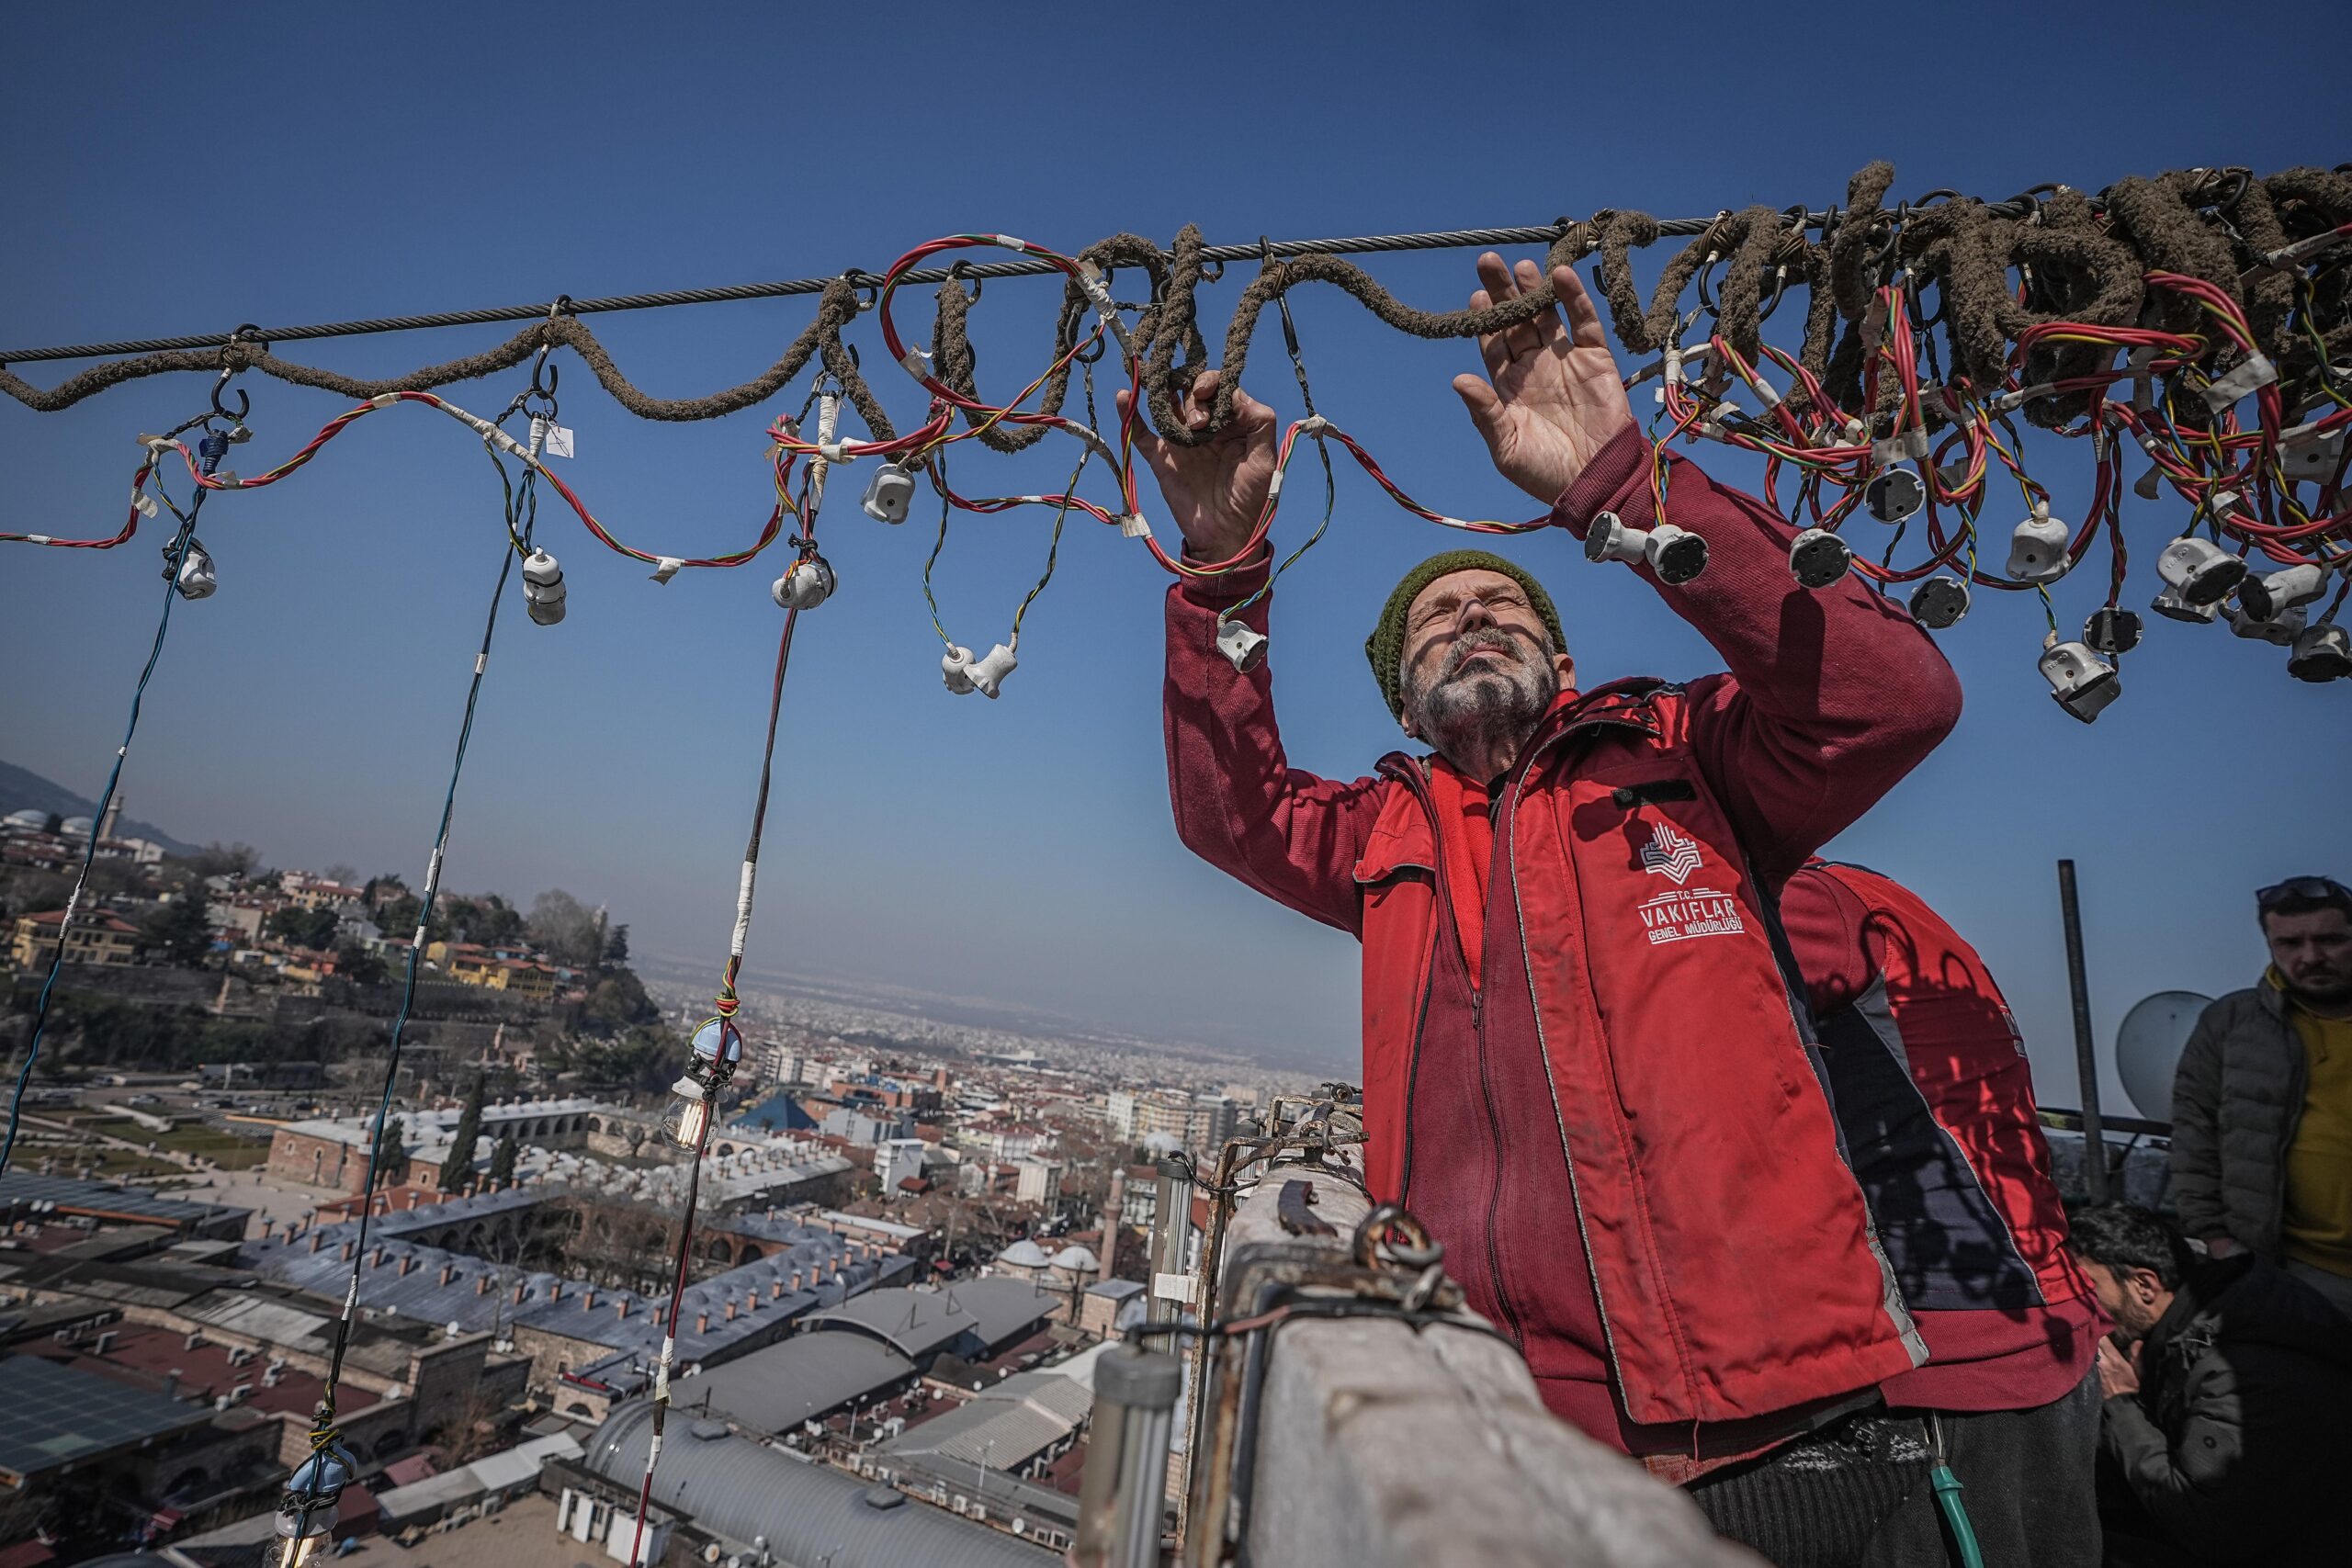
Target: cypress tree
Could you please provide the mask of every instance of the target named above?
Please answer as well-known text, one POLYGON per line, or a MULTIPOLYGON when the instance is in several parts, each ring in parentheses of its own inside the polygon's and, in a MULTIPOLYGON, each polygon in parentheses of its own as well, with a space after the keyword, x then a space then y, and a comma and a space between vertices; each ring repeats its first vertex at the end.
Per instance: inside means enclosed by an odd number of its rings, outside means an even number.
POLYGON ((376 1186, 382 1187, 397 1184, 405 1162, 404 1138, 402 1119, 396 1113, 386 1115, 379 1130, 373 1158, 376 1173, 376 1186))
POLYGON ((484 1090, 484 1077, 478 1074, 472 1082, 452 1137, 451 1147, 441 1167, 439 1186, 443 1191, 459 1191, 471 1175, 476 1144, 480 1134, 484 1090))

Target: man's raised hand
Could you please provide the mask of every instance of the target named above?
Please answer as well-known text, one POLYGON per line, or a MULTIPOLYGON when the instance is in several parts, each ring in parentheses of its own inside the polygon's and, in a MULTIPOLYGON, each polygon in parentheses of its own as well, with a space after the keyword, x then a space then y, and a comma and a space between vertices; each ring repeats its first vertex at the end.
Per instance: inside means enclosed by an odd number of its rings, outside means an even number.
MULTIPOLYGON (((1614 435, 1634 422, 1596 308, 1571 267, 1558 265, 1550 276, 1559 306, 1543 310, 1528 322, 1478 340, 1487 376, 1459 375, 1453 382, 1500 473, 1541 502, 1554 503, 1614 435)), ((1490 251, 1476 264, 1483 287, 1470 297, 1471 308, 1480 310, 1541 286, 1544 275, 1532 261, 1521 260, 1514 270, 1490 251)))
MULTIPOLYGON (((1223 561, 1242 551, 1264 507, 1275 468, 1278 419, 1273 411, 1236 387, 1231 419, 1223 430, 1200 446, 1186 446, 1165 441, 1138 419, 1135 444, 1154 474, 1173 521, 1182 534, 1191 555, 1204 561, 1223 561)), ((1219 371, 1202 371, 1178 404, 1188 429, 1205 429, 1217 389, 1219 371)), ((1131 398, 1124 389, 1116 394, 1123 416, 1131 398)))

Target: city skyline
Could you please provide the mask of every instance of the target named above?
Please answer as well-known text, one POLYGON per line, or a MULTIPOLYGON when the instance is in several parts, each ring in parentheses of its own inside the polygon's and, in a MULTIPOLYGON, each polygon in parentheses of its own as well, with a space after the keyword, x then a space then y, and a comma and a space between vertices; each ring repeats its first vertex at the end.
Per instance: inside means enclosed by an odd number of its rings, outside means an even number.
MULTIPOLYGON (((2036 17, 2050 49, 2127 51, 2055 108, 2029 95, 1956 141, 1931 116, 1887 117, 1868 95, 1829 95, 1792 146, 1725 139, 1707 118, 1595 112, 1556 154, 1500 159, 1477 122, 1444 107, 1492 89, 1464 55, 1433 62, 1398 33, 1272 15, 1178 32, 1173 76, 1233 84, 1231 145, 1317 147, 1341 123, 1357 141, 1297 181, 1213 156, 1161 159, 1147 181, 1076 98, 968 105, 970 136, 1065 149, 967 178, 919 117, 875 116, 871 80, 821 73, 786 109, 716 22, 613 53, 609 39, 549 40, 569 69, 517 77, 487 62, 381 50, 386 92, 446 105, 390 145, 249 139, 235 178, 271 200, 193 206, 156 248, 139 197, 182 109, 144 97, 95 114, 59 73, 25 73, 12 99, 11 205, 33 224, 0 336, 23 344, 304 320, 872 268, 938 232, 1007 230, 1070 250, 1118 229, 1167 238, 1193 220, 1214 240, 1445 228, 1636 205, 1674 216, 1757 202, 1832 204, 1866 158, 1892 158, 1900 196, 1947 186, 1983 195, 2196 164, 2323 162, 2352 124, 2315 56, 2290 53, 2299 117, 2162 116, 2127 143, 2050 135, 2052 115, 2088 125, 2204 94, 2192 62, 2060 13, 2036 17), (891 175, 821 201, 751 199, 711 146, 791 144, 808 129, 871 120, 861 156, 891 175), (656 129, 582 113, 564 82, 606 70, 712 107, 707 121, 656 129), (531 203, 441 177, 554 127, 565 153, 531 203), (1324 60, 1304 95, 1281 61, 1324 60)), ((785 701, 776 803, 749 961, 1024 1004, 1189 1039, 1292 1041, 1345 1062, 1357 1035, 1356 946, 1237 889, 1182 850, 1169 826, 1159 719, 1160 573, 1114 530, 1073 521, 1001 701, 947 694, 921 584, 933 520, 889 529, 858 515, 850 468, 822 529, 842 588, 804 623, 785 701)), ((1833 849, 1912 885, 1981 947, 2020 1018, 2047 1100, 2076 1098, 2052 862, 2078 863, 2099 1053, 2130 1004, 2158 988, 2232 989, 2261 971, 2249 891, 2282 875, 2352 865, 2352 833, 2330 818, 2290 834, 2237 826, 2304 819, 2302 773, 2334 777, 2352 756, 2343 687, 2301 687, 2269 645, 2155 620, 2096 728, 2058 712, 2033 667, 2043 626, 2031 595, 1987 596, 1942 639, 1968 694, 1959 732, 1833 849), (2262 738, 2281 761, 2252 768, 2221 737, 2262 738)), ((124 782, 139 816, 187 838, 246 839, 286 864, 339 861, 421 879, 501 542, 496 482, 460 429, 426 411, 369 419, 283 486, 218 500, 205 524, 222 588, 176 616, 124 782)), ((510 604, 492 660, 447 863, 457 886, 582 887, 629 916, 644 951, 718 969, 725 958, 778 625, 766 563, 654 585, 554 509, 540 523, 571 584, 566 623, 535 626, 510 604)), ((0 694, 8 758, 86 795, 104 782, 154 605, 154 543, 104 553, 8 546, 0 569, 0 667, 42 671, 0 694)), ((1408 565, 1450 542, 1344 471, 1339 520, 1281 586, 1272 660, 1289 750, 1299 766, 1353 778, 1398 739, 1358 651, 1374 608, 1408 565)), ((677 426, 628 419, 563 355, 564 476, 628 538, 681 551, 738 548, 768 504, 761 426, 806 387, 728 420, 677 426)), ((1518 515, 1444 382, 1473 361, 1464 345, 1408 341, 1329 290, 1294 301, 1320 406, 1423 501, 1465 515, 1518 515)), ((113 527, 140 430, 168 429, 203 400, 198 378, 153 378, 53 415, 0 401, 0 446, 19 455, 11 515, 63 534, 113 527)), ((1553 588, 1587 679, 1711 671, 1713 653, 1632 580, 1589 568, 1571 541, 1544 535, 1504 546, 1553 588)), ((805 300, 601 316, 596 327, 640 385, 684 395, 752 375, 808 321, 805 300)), ((956 523, 933 582, 953 636, 985 648, 1043 568, 1048 523, 1034 512, 956 523)), ((1001 279, 972 313, 985 388, 1020 384, 1051 319, 1053 286, 1001 279)), ((352 46, 327 20, 288 9, 270 27, 286 113, 334 117, 336 68, 352 46)), ((390 374, 498 341, 492 328, 306 344, 307 358, 359 374, 390 374)), ((345 406, 330 395, 257 382, 248 461, 277 461, 345 406)), ((1046 11, 1004 21, 982 52, 1012 75, 1098 64, 1046 11)), ((1376 257, 1374 276, 1416 305, 1455 304, 1467 288, 1467 253, 1376 257)), ((1069 473, 1053 446, 1014 457, 958 452, 959 480, 985 492, 1046 490, 1069 473)), ((17 62, 103 49, 94 18, 45 11, 14 20, 17 62)), ((2061 517, 2084 515, 2087 465, 2036 435, 2027 453, 2061 517)), ((2177 508, 2125 499, 2136 607, 2177 508)), ((1956 73, 2008 81, 1999 28, 1939 39, 1956 73)), ((188 70, 228 80, 249 64, 224 31, 177 41, 188 70)), ((901 69, 960 79, 973 59, 917 29, 901 69)), ((1270 324, 1250 380, 1286 413, 1297 401, 1270 324)), ((1805 78, 1817 62, 1766 36, 1749 63, 1805 78)), ((1480 46, 1512 47, 1525 30, 1498 12, 1461 22, 1480 46)), ((2055 590, 2062 623, 2076 623, 2099 592, 2086 570, 2055 590)), ((513 374, 449 389, 493 412, 524 381, 513 374)), ((895 416, 917 412, 910 382, 875 376, 895 416)), ((1711 446, 1700 460, 1750 486, 1754 467, 1711 446)), ((1220 323, 1239 275, 1204 297, 1220 323)), ((1285 512, 1277 538, 1300 541, 1311 520, 1285 512)), ((850 333, 881 364, 870 317, 850 333)))

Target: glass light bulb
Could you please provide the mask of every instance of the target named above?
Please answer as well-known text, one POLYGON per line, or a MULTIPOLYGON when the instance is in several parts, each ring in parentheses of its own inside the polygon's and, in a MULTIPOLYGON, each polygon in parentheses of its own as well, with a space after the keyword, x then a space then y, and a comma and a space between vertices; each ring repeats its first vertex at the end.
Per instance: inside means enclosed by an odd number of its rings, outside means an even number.
POLYGON ((698 1092, 691 1098, 682 1093, 674 1096, 662 1123, 663 1136, 676 1145, 690 1150, 699 1150, 708 1124, 710 1109, 708 1100, 698 1092))

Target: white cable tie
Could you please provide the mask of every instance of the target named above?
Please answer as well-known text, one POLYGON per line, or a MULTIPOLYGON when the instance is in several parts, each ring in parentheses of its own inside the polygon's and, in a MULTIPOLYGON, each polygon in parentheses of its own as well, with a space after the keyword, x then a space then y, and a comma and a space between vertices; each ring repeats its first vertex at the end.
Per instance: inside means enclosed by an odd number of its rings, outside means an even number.
POLYGON ((224 490, 235 490, 243 488, 243 481, 234 471, 222 471, 213 476, 218 488, 224 490))
POLYGON ((803 524, 804 532, 813 521, 821 506, 830 463, 825 452, 829 447, 837 451, 837 428, 840 400, 839 394, 829 392, 820 396, 818 424, 814 445, 819 452, 808 467, 803 524))
POLYGON ((154 434, 141 434, 137 444, 159 454, 179 448, 180 444, 171 437, 154 434))
POLYGON ((854 461, 865 446, 871 444, 850 440, 838 442, 819 444, 818 455, 830 463, 847 463, 854 461))
POLYGON ((2000 394, 1993 400, 1992 406, 1996 412, 2013 412, 2029 400, 2052 394, 2055 390, 2054 384, 2045 382, 2029 385, 2000 394))
POLYGON ((1079 280, 1103 325, 1111 331, 1126 357, 1135 358, 1135 345, 1110 294, 1100 267, 1090 259, 1080 263, 1079 280))
POLYGON ((1282 489, 1285 471, 1277 468, 1270 480, 1267 494, 1267 502, 1270 506, 1277 502, 1282 489))
POLYGON ((1140 513, 1127 513, 1120 516, 1118 520, 1122 536, 1128 538, 1148 538, 1151 536, 1151 531, 1146 519, 1140 513))
POLYGON ((2131 351, 2127 357, 2126 365, 2132 381, 2132 406, 2136 411, 2143 412, 2153 410, 2152 365, 2157 351, 2154 345, 2143 345, 2131 351))
POLYGON ((379 410, 390 407, 401 400, 398 392, 385 392, 374 395, 366 400, 367 405, 372 409, 379 410))
POLYGON ((738 912, 730 944, 730 955, 739 959, 744 954, 752 908, 756 863, 747 858, 742 866, 740 882, 738 912))
POLYGON ((684 562, 682 558, 663 557, 659 559, 655 570, 650 575, 650 580, 660 583, 667 583, 683 569, 684 562))
POLYGON ((487 650, 478 652, 473 672, 478 677, 485 672, 487 660, 487 650))
POLYGON ((2337 230, 2330 230, 2306 238, 2265 254, 2262 259, 2267 265, 2273 268, 2280 268, 2299 263, 2352 237, 2337 230))
POLYGON ((2275 367, 2266 355, 2252 352, 2229 372, 2211 382, 2203 390, 2203 397, 2213 412, 2226 412, 2239 400, 2262 387, 2274 384, 2277 379, 2275 367))
POLYGON ((1442 525, 1460 529, 1468 529, 1473 525, 1465 520, 1450 516, 1442 516, 1437 520, 1442 525))
POLYGON ((135 487, 132 492, 130 505, 145 518, 153 519, 158 513, 159 508, 154 499, 140 488, 135 487))
POLYGON ((1330 420, 1318 414, 1310 414, 1298 423, 1297 430, 1299 434, 1318 436, 1336 428, 1330 420))
POLYGON ((928 361, 929 357, 925 351, 918 347, 910 347, 900 356, 899 364, 912 377, 919 381, 926 380, 930 375, 928 361))
POLYGON ((1754 375, 1749 378, 1749 383, 1766 410, 1778 407, 1781 400, 1780 395, 1761 375, 1754 375))
POLYGON ((1026 242, 1012 236, 1000 233, 992 236, 999 245, 1018 252, 1026 253, 1030 248, 1026 242))
MULTIPOLYGON (((46 545, 53 542, 53 536, 38 534, 25 535, 26 542, 33 543, 39 545, 46 545)), ((153 513, 151 509, 145 513, 150 516, 153 516, 153 513)))

